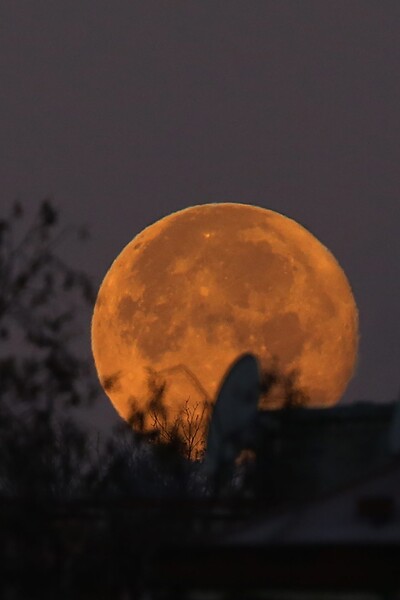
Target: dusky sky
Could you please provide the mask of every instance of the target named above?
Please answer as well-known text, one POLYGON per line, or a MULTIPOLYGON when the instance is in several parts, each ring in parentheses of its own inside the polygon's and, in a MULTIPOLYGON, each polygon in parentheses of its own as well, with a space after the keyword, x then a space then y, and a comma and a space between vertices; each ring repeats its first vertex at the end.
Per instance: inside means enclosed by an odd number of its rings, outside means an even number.
POLYGON ((68 248, 71 263, 85 266, 98 286, 113 260, 127 242, 144 227, 171 212, 195 204, 226 201, 254 204, 281 212, 305 226, 333 252, 349 277, 360 311, 360 354, 357 372, 344 398, 344 403, 361 398, 384 402, 397 396, 400 383, 400 232, 400 2, 385 0, 225 0, 143 1, 67 0, 2 0, 0 7, 0 156, 1 208, 5 208, 17 197, 32 206, 50 194, 66 220, 88 224, 93 236, 83 256, 76 246, 68 248))

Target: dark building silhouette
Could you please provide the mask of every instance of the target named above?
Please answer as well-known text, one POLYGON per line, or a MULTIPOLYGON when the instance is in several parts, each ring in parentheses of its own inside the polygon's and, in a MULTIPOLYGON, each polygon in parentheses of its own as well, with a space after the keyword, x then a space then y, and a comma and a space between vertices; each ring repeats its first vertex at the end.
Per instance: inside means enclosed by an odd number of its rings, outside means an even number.
POLYGON ((294 408, 259 413, 252 444, 256 457, 252 472, 253 488, 247 487, 253 496, 247 503, 215 506, 208 516, 208 525, 198 539, 160 546, 152 559, 147 584, 155 597, 171 598, 180 593, 182 598, 258 598, 291 600, 320 597, 337 600, 355 598, 359 600, 398 598, 400 589, 400 457, 398 453, 399 409, 396 403, 380 405, 361 402, 353 405, 317 410, 294 408))
POLYGON ((257 458, 255 482, 257 493, 273 503, 284 504, 312 498, 363 477, 390 462, 395 451, 393 446, 396 408, 397 404, 376 404, 361 402, 346 406, 339 406, 329 409, 316 409, 294 408, 259 413, 256 430, 253 437, 257 458))

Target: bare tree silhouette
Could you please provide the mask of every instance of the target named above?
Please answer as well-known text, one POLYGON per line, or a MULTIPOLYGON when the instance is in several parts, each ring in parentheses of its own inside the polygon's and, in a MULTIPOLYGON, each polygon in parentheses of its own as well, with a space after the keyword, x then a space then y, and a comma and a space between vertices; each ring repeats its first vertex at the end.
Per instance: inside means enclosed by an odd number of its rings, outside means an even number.
POLYGON ((184 456, 189 460, 199 460, 202 456, 204 452, 205 436, 205 432, 208 421, 208 416, 210 409, 210 405, 205 402, 190 405, 190 396, 185 402, 184 406, 179 412, 172 422, 167 410, 157 411, 154 407, 151 411, 152 419, 152 427, 155 431, 155 440, 158 442, 171 444, 175 445, 184 456))
POLYGON ((204 452, 205 436, 212 405, 205 390, 195 375, 183 363, 160 371, 157 371, 151 367, 147 367, 147 384, 150 396, 146 409, 139 408, 140 404, 133 396, 130 398, 131 412, 128 422, 136 433, 144 439, 155 444, 169 445, 185 458, 191 460, 199 460, 204 452), (166 402, 167 377, 176 372, 184 372, 202 399, 194 403, 189 396, 184 403, 173 408, 166 402))
POLYGON ((259 408, 262 410, 268 409, 275 406, 278 400, 279 407, 288 409, 307 406, 309 398, 305 392, 300 387, 298 383, 298 371, 293 370, 288 373, 284 373, 282 369, 279 368, 277 359, 274 359, 268 369, 264 368, 261 374, 261 387, 260 392, 261 396, 259 408))
POLYGON ((189 460, 201 458, 204 453, 205 435, 205 428, 208 422, 209 408, 211 407, 206 403, 197 403, 193 406, 189 406, 189 398, 185 404, 181 418, 180 427, 180 433, 185 443, 186 451, 186 455, 189 460))

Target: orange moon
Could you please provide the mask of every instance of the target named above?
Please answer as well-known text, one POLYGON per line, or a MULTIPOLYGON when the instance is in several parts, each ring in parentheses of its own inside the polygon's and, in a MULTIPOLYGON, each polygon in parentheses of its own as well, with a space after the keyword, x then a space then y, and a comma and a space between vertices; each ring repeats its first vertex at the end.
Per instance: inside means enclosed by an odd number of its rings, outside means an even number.
MULTIPOLYGON (((146 228, 125 247, 109 269, 99 290, 92 321, 92 348, 99 378, 114 407, 124 419, 130 420, 135 411, 141 410, 148 428, 152 425, 147 419, 156 381, 164 387, 164 401, 173 414, 178 414, 186 402, 195 407, 205 399, 213 402, 225 372, 241 353, 250 352, 257 356, 262 370, 276 369, 285 377, 295 373, 295 383, 310 407, 328 407, 339 401, 353 373, 358 349, 358 311, 348 280, 335 258, 311 233, 291 219, 268 209, 237 203, 221 203, 194 206, 169 215, 146 228)), ((264 402, 264 406, 274 408, 281 406, 285 400, 277 388, 264 402)))

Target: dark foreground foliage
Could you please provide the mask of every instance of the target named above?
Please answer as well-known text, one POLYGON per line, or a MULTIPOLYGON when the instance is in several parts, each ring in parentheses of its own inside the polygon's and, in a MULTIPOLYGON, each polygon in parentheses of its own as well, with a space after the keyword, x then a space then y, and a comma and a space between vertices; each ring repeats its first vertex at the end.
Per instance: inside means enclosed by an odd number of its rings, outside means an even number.
POLYGON ((31 222, 20 203, 16 202, 7 216, 0 223, 0 496, 8 499, 53 501, 102 498, 184 495, 193 491, 190 459, 198 429, 196 422, 190 423, 186 440, 173 428, 168 432, 162 422, 156 434, 136 436, 126 424, 113 436, 107 439, 90 436, 79 423, 79 410, 92 406, 99 389, 93 370, 91 357, 83 357, 79 342, 82 316, 89 321, 95 298, 95 294, 90 280, 84 272, 72 267, 60 256, 59 243, 65 235, 76 236, 83 244, 88 236, 86 230, 61 227, 58 213, 50 200, 43 200, 31 222))
MULTIPOLYGON (((245 495, 253 489, 246 479, 246 462, 239 465, 230 484, 230 498, 214 503, 214 489, 203 470, 201 460, 203 449, 201 442, 210 414, 210 405, 193 411, 188 405, 172 426, 167 421, 158 398, 163 398, 160 389, 155 389, 153 434, 140 429, 140 414, 132 414, 132 428, 125 424, 107 438, 87 433, 76 417, 81 409, 89 409, 95 402, 99 387, 93 372, 91 357, 83 357, 79 342, 82 314, 89 319, 95 298, 94 290, 86 274, 68 264, 60 255, 58 244, 64 235, 75 236, 84 244, 88 232, 61 227, 58 213, 50 200, 43 200, 31 221, 18 201, 0 222, 0 529, 1 597, 30 599, 137 598, 146 589, 150 557, 164 544, 199 539, 224 518, 240 517, 248 510, 245 495), (228 512, 223 502, 230 503, 228 512)), ((273 385, 285 386, 288 407, 301 405, 304 401, 291 379, 283 381, 276 371, 263 378, 264 396, 273 385)))
POLYGON ((89 320, 95 297, 94 290, 86 274, 71 266, 60 256, 59 243, 64 235, 77 236, 83 244, 87 236, 86 231, 61 228, 58 213, 50 200, 43 200, 32 219, 17 201, 0 223, 0 560, 1 567, 0 596, 14 598, 118 598, 129 591, 129 598, 139 586, 143 556, 150 551, 152 540, 182 532, 183 518, 166 517, 159 500, 174 506, 178 497, 184 499, 203 492, 201 475, 197 474, 198 464, 188 461, 182 454, 182 446, 177 438, 138 436, 126 425, 107 439, 88 433, 79 422, 79 410, 91 408, 99 388, 94 376, 91 357, 83 357, 79 342, 82 315, 89 320))

